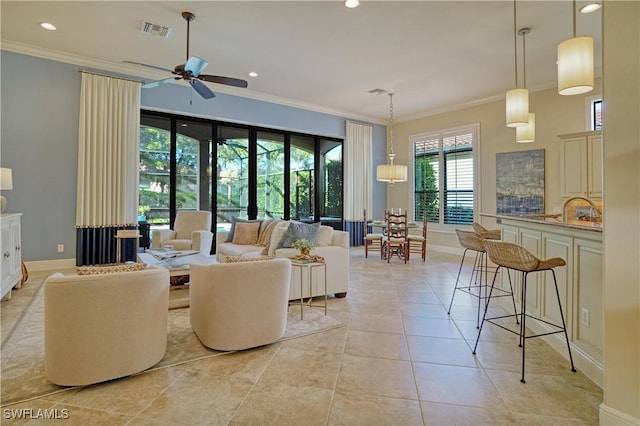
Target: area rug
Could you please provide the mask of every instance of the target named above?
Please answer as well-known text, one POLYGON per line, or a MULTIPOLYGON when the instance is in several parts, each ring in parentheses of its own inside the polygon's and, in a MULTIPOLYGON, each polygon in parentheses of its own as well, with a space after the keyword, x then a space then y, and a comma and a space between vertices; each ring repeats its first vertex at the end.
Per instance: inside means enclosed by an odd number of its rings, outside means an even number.
MULTIPOLYGON (((11 404, 71 389, 52 384, 45 378, 44 369, 43 290, 41 286, 4 343, 1 348, 1 406, 11 404)), ((191 329, 189 317, 189 307, 169 309, 169 326, 167 350, 165 356, 158 364, 147 371, 173 366, 205 358, 224 355, 229 353, 209 349, 203 346, 191 329)), ((292 307, 290 310, 285 335, 279 340, 287 340, 329 330, 343 326, 343 324, 329 315, 325 316, 321 309, 306 309, 303 320, 300 319, 300 311, 292 307)))

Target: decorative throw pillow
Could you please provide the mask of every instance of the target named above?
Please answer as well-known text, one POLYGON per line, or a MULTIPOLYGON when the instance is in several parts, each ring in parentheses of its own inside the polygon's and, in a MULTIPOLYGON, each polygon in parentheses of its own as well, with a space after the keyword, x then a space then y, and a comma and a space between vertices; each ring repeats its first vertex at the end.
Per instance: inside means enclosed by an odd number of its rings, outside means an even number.
POLYGON ((333 237, 333 228, 329 226, 325 225, 321 225, 318 234, 317 239, 315 244, 319 247, 322 246, 327 246, 331 245, 333 237))
POLYGON ((77 271, 78 275, 85 275, 106 274, 122 272, 137 271, 142 270, 146 268, 146 264, 139 262, 135 263, 115 264, 95 265, 91 265, 81 266, 77 267, 77 271))
POLYGON ((320 223, 306 224, 308 223, 296 222, 292 221, 278 244, 277 248, 291 248, 296 240, 301 239, 307 239, 311 244, 315 244, 320 227, 320 223))
POLYGON ((251 245, 255 244, 258 238, 259 229, 261 224, 260 222, 238 222, 236 224, 234 236, 232 240, 232 244, 245 245, 251 245))
POLYGON ((264 220, 261 225, 257 242, 256 243, 257 246, 264 246, 262 247, 268 246, 269 240, 273 229, 277 222, 276 220, 264 220))
POLYGON ((252 223, 257 222, 261 224, 262 220, 252 220, 240 219, 235 217, 233 218, 232 219, 232 224, 226 240, 225 242, 229 243, 233 241, 233 238, 235 233, 236 223, 252 223))
POLYGON ((290 221, 280 221, 274 228, 271 235, 269 244, 266 253, 265 253, 264 249, 262 254, 267 254, 271 256, 275 256, 275 251, 281 239, 288 228, 290 221))
POLYGON ((231 256, 227 256, 226 259, 226 263, 233 263, 250 262, 257 261, 270 260, 274 258, 273 256, 267 256, 249 257, 231 256))

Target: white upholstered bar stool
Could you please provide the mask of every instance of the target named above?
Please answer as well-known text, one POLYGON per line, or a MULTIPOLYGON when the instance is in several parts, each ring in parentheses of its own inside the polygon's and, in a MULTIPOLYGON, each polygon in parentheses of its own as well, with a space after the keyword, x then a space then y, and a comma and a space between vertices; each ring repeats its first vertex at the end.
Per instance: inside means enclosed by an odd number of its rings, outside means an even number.
POLYGON ((519 336, 519 344, 522 348, 522 369, 521 382, 525 383, 525 353, 526 339, 560 333, 564 334, 571 364, 571 371, 576 371, 573 361, 559 292, 554 268, 567 265, 564 259, 557 257, 543 260, 538 258, 521 246, 508 242, 489 240, 484 240, 484 245, 489 259, 499 267, 511 269, 522 272, 521 312, 513 315, 505 315, 493 317, 487 317, 488 306, 491 300, 497 274, 494 277, 489 294, 487 305, 473 351, 475 355, 484 323, 491 323, 519 336), (561 321, 560 325, 526 313, 527 288, 527 275, 532 272, 543 272, 548 271, 552 273, 561 321), (526 324, 527 317, 547 325, 550 330, 543 333, 527 335, 526 324), (506 327, 500 320, 511 316, 520 317, 520 326, 518 332, 506 327))

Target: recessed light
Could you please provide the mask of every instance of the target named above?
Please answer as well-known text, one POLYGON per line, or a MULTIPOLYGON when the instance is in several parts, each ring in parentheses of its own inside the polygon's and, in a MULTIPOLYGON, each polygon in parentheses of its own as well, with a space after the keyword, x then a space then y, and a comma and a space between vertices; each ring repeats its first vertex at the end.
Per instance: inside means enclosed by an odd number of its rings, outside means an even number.
POLYGON ((257 77, 258 75, 258 73, 254 72, 249 72, 248 76, 249 75, 251 77, 257 77))
POLYGON ((601 8, 601 3, 591 3, 586 5, 580 9, 581 13, 585 14, 593 12, 601 8))
POLYGON ((346 0, 345 2, 345 6, 348 8, 355 8, 359 6, 359 0, 346 0))
POLYGON ((55 25, 52 24, 47 22, 44 22, 39 25, 44 29, 52 31, 55 31, 56 29, 55 25))

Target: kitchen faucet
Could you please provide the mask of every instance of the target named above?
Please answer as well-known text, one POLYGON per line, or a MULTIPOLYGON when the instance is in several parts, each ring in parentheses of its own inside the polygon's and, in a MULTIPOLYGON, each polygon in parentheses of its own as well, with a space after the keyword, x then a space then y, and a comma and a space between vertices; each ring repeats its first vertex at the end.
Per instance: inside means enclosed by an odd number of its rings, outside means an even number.
POLYGON ((586 197, 580 196, 576 196, 566 200, 563 204, 563 221, 567 221, 567 207, 569 203, 575 200, 582 200, 587 202, 590 206, 590 219, 598 218, 602 219, 602 213, 597 207, 594 201, 586 197))

